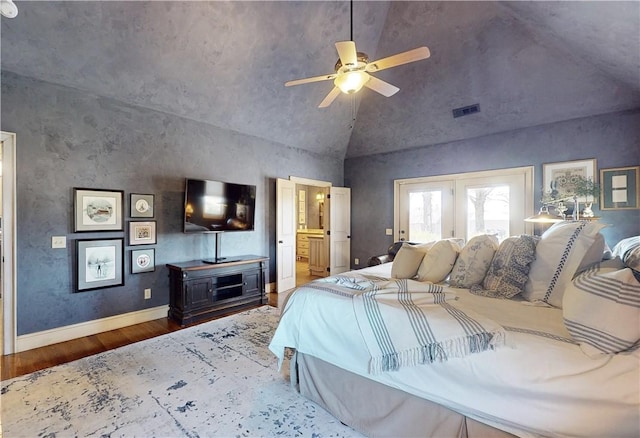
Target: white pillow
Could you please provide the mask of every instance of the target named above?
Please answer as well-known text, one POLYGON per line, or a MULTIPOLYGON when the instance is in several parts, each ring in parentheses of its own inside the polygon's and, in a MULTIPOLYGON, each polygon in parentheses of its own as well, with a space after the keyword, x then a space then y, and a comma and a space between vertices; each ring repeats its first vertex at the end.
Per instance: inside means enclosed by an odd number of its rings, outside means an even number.
POLYGON ((584 353, 591 357, 596 357, 603 354, 614 354, 635 348, 640 340, 640 284, 629 267, 620 269, 621 261, 617 258, 591 268, 576 277, 566 289, 563 299, 563 315, 566 328, 580 345, 584 353))
POLYGON ((418 277, 418 281, 426 281, 434 283, 438 283, 444 281, 451 271, 454 265, 460 251, 459 245, 450 240, 440 240, 434 244, 431 248, 427 250, 426 254, 422 260, 417 273, 418 277))
POLYGON ((600 232, 595 237, 594 241, 592 245, 587 251, 584 256, 579 266, 574 274, 574 277, 580 273, 598 263, 602 262, 605 256, 605 249, 606 243, 604 237, 600 232))
POLYGON ((455 263, 450 276, 450 284, 455 287, 465 288, 469 288, 474 285, 481 284, 488 270, 495 253, 499 246, 497 237, 492 235, 480 235, 472 238, 462 249, 455 263))
POLYGON ((421 245, 418 246, 404 243, 398 251, 392 263, 391 275, 393 278, 406 279, 410 279, 416 276, 418 269, 428 247, 428 245, 423 246, 421 245))
POLYGON ((626 266, 636 271, 640 271, 640 236, 633 236, 622 240, 615 245, 612 254, 620 257, 625 265, 626 266))
POLYGON ((534 302, 542 302, 557 307, 562 307, 562 299, 565 289, 570 282, 584 258, 596 240, 599 232, 605 225, 594 221, 590 222, 584 221, 565 221, 556 223, 543 233, 536 247, 536 259, 532 262, 529 273, 529 277, 522 295, 526 300, 534 302))

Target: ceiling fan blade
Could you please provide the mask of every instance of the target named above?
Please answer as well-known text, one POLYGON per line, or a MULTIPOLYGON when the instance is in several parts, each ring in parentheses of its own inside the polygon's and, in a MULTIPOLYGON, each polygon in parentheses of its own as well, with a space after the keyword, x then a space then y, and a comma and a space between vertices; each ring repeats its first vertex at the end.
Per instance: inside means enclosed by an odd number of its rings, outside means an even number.
POLYGON ((429 49, 425 46, 417 48, 375 61, 371 62, 366 66, 366 72, 374 72, 393 67, 416 61, 428 58, 430 55, 429 49))
POLYGON ((335 45, 341 61, 343 66, 357 66, 357 53, 355 43, 352 41, 343 41, 341 42, 336 42, 335 45))
POLYGON ((318 108, 324 108, 329 106, 336 98, 340 93, 340 89, 338 87, 334 87, 319 105, 318 108))
POLYGON ((289 81, 285 83, 285 86, 291 86, 303 84, 334 79, 337 77, 337 74, 328 74, 326 75, 307 78, 289 81))
POLYGON ((385 97, 389 97, 393 95, 399 91, 399 88, 389 83, 377 78, 371 75, 370 78, 364 85, 364 86, 373 90, 385 96, 385 97))

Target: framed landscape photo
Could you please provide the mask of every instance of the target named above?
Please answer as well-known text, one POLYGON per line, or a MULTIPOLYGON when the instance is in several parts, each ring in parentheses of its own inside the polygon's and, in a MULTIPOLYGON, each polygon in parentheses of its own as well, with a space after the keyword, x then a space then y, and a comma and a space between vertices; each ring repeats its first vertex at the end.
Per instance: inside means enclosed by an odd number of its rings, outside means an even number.
POLYGON ((131 221, 129 224, 129 245, 133 246, 136 245, 156 244, 156 221, 131 221))
POLYGON ((130 196, 130 214, 132 218, 154 218, 154 194, 138 194, 132 193, 130 196))
POLYGON ((599 209, 603 210, 632 209, 640 209, 640 166, 601 169, 600 174, 602 204, 599 209))
POLYGON ((559 199, 574 196, 576 185, 581 178, 596 182, 596 159, 587 159, 583 160, 543 164, 543 193, 549 194, 554 199, 559 199))
POLYGON ((114 239, 96 239, 76 240, 77 260, 77 291, 85 291, 95 289, 112 287, 124 285, 123 238, 118 238, 114 239))
POLYGON ((108 231, 123 231, 123 198, 124 192, 120 190, 86 189, 81 188, 74 188, 74 232, 81 232, 108 231))
POLYGON ((131 273, 135 274, 147 272, 151 272, 155 271, 155 249, 151 248, 144 248, 146 249, 132 250, 131 253, 131 273))

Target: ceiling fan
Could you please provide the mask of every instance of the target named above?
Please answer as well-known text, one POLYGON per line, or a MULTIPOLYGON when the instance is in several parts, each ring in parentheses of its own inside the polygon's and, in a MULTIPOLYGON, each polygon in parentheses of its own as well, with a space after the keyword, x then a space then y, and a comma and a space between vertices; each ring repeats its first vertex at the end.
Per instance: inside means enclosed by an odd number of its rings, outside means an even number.
POLYGON ((376 72, 430 57, 430 50, 424 46, 374 61, 370 62, 367 55, 362 52, 357 52, 355 43, 353 39, 353 1, 351 1, 351 41, 343 41, 335 43, 339 58, 334 67, 335 73, 285 82, 285 87, 314 82, 329 80, 334 80, 334 87, 320 104, 318 108, 324 108, 329 106, 341 92, 348 94, 356 93, 364 86, 385 96, 389 97, 398 92, 399 88, 369 74, 376 72))

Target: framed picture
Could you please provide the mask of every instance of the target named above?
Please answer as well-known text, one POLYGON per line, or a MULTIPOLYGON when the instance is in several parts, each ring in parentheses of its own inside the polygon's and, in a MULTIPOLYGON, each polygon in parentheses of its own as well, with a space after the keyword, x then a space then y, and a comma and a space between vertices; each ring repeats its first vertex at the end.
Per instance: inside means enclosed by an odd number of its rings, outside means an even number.
POLYGON ((123 198, 124 192, 120 190, 86 189, 79 188, 74 188, 74 232, 81 232, 104 231, 123 231, 123 198))
POLYGON ((552 198, 559 199, 573 196, 575 191, 576 185, 580 179, 589 179, 595 183, 596 181, 596 159, 586 159, 586 160, 552 163, 543 164, 543 193, 550 194, 552 198))
POLYGON ((600 207, 601 210, 632 209, 640 209, 640 166, 629 167, 602 169, 600 170, 601 196, 602 203, 600 207))
POLYGON ((124 285, 123 264, 123 238, 115 239, 98 239, 76 240, 77 258, 77 290, 82 291, 119 286, 124 285))
POLYGON ((131 221, 129 224, 129 245, 133 246, 137 245, 156 244, 156 221, 131 221))
POLYGON ((151 248, 145 248, 147 249, 131 250, 131 273, 135 274, 147 272, 151 272, 155 271, 155 249, 151 248))
POLYGON ((154 194, 138 194, 132 193, 130 196, 130 216, 133 218, 150 218, 154 217, 154 194))

